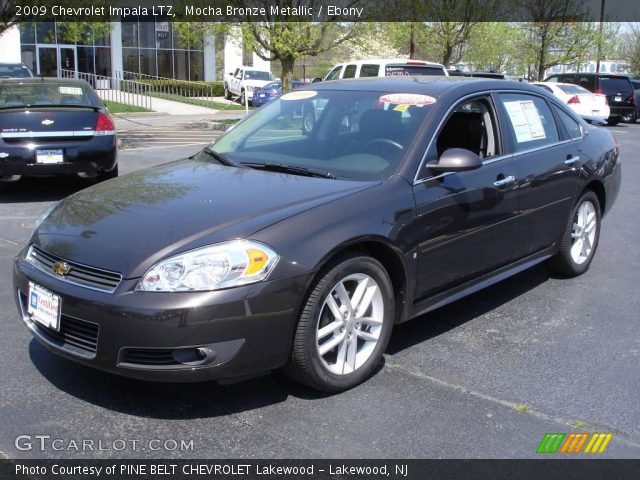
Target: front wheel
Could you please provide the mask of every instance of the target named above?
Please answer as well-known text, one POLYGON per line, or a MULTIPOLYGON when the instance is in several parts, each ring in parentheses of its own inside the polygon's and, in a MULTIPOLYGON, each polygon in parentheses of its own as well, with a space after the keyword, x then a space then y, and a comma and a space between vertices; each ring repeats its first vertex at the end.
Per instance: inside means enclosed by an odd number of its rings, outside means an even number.
POLYGON ((393 288, 387 272, 378 261, 368 256, 354 255, 333 264, 312 287, 301 314, 294 339, 291 357, 285 371, 295 380, 321 391, 332 392, 342 391, 354 387, 372 375, 380 364, 392 330, 394 310, 393 288))
POLYGON ((239 99, 239 103, 244 106, 245 104, 245 90, 242 90, 239 99))
POLYGON ((588 269, 595 253, 599 239, 601 219, 600 203, 596 194, 589 190, 582 195, 572 210, 569 220, 561 241, 559 251, 550 261, 551 268, 557 272, 571 277, 580 275, 588 269))
POLYGON ((230 92, 227 84, 224 84, 224 96, 226 100, 232 100, 232 96, 230 92))

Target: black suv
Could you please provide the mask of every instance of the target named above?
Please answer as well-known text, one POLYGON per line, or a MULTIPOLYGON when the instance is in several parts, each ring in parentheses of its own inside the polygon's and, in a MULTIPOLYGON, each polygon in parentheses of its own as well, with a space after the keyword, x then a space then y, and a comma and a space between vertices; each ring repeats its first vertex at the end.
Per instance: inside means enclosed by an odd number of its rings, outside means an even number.
POLYGON ((634 89, 628 76, 620 74, 592 73, 564 73, 562 74, 555 74, 546 78, 544 82, 557 82, 577 84, 594 93, 602 94, 606 95, 610 110, 609 124, 615 125, 621 121, 634 123, 637 117, 635 93, 634 89))

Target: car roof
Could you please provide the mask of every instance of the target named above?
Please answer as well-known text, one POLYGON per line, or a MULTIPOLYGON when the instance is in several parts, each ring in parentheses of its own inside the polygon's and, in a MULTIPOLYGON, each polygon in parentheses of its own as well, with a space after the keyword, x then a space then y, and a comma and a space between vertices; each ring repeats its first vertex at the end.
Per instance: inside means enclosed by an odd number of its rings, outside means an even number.
POLYGON ((462 93, 471 93, 475 91, 496 90, 521 90, 539 93, 539 89, 520 82, 506 82, 502 80, 498 80, 475 77, 415 76, 403 76, 401 77, 373 77, 335 80, 324 82, 320 82, 302 87, 301 89, 316 90, 378 91, 388 93, 419 93, 439 96, 446 92, 458 90, 462 93))
POLYGON ((592 72, 566 72, 564 73, 556 73, 552 74, 547 77, 548 78, 559 76, 577 75, 586 76, 590 76, 619 77, 623 77, 628 78, 629 74, 620 73, 592 72))
POLYGON ((408 63, 418 66, 418 65, 435 66, 444 67, 442 64, 438 63, 421 60, 417 59, 399 58, 372 58, 368 59, 343 62, 334 66, 333 68, 342 65, 350 65, 354 64, 356 65, 381 63, 399 63, 403 64, 408 63))

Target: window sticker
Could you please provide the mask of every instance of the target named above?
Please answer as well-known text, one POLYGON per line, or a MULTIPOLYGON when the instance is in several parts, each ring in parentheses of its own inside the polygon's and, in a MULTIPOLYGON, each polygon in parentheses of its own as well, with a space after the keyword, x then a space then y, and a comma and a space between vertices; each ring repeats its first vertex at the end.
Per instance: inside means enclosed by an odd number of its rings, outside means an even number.
POLYGON ((317 95, 317 91, 307 90, 301 91, 296 91, 288 93, 280 97, 282 101, 283 100, 300 100, 312 98, 317 95))
POLYGON ((379 100, 384 103, 387 103, 399 105, 412 105, 419 106, 430 105, 436 103, 436 98, 426 95, 419 94, 399 93, 394 93, 381 96, 379 100))
POLYGON ((63 94, 78 95, 83 95, 82 88, 78 87, 65 87, 61 86, 60 88, 59 86, 59 93, 63 94))
POLYGON ((532 100, 520 100, 516 101, 504 102, 504 105, 515 131, 516 139, 517 143, 523 143, 536 140, 545 139, 546 135, 540 115, 532 100))

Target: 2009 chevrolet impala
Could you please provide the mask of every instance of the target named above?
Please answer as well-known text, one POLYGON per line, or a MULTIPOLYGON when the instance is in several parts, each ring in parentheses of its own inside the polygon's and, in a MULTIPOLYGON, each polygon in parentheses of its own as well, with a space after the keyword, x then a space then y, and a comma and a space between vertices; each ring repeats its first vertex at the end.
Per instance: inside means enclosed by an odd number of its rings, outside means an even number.
POLYGON ((29 243, 15 260, 14 291, 21 318, 35 337, 54 352, 92 367, 145 380, 188 381, 240 377, 283 367, 292 377, 318 390, 339 391, 361 383, 377 369, 394 325, 428 312, 543 261, 568 277, 586 272, 597 248, 602 217, 616 201, 621 175, 618 147, 608 131, 585 123, 551 95, 535 87, 504 81, 414 77, 337 81, 287 93, 251 115, 203 151, 190 158, 104 182, 69 197, 42 216, 29 243))

